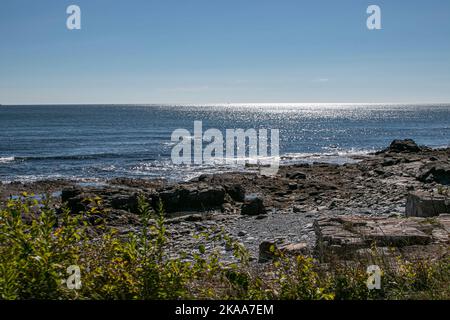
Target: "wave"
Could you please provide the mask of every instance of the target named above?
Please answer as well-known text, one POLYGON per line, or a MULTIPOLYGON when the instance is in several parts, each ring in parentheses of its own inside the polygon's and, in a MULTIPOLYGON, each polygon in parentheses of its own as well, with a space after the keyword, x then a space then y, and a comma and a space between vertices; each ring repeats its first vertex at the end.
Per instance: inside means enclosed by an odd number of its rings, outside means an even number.
MULTIPOLYGON (((152 178, 163 178, 173 181, 187 181, 204 173, 209 174, 213 173, 234 172, 245 172, 257 170, 257 167, 244 165, 246 162, 251 163, 271 158, 252 158, 247 156, 227 160, 234 160, 227 163, 226 158, 220 159, 213 163, 204 163, 197 165, 181 165, 173 164, 170 157, 154 159, 145 159, 141 157, 130 162, 112 164, 101 161, 84 165, 82 172, 71 170, 66 172, 58 173, 53 172, 48 174, 41 173, 34 175, 25 173, 21 175, 9 176, 3 178, 3 183, 10 181, 22 181, 26 182, 50 179, 57 179, 61 178, 89 183, 101 181, 115 177, 152 178)), ((290 165, 300 163, 312 163, 317 162, 339 164, 358 162, 357 156, 361 156, 368 155, 376 150, 350 149, 346 150, 341 148, 327 147, 321 152, 295 153, 286 153, 282 154, 279 160, 280 165, 290 165)), ((1 161, 11 161, 23 159, 53 160, 66 159, 92 159, 108 157, 124 157, 124 154, 104 154, 77 155, 38 157, 3 157, 1 161)))
POLYGON ((26 156, 10 157, 14 160, 19 161, 35 161, 58 160, 93 160, 98 159, 113 158, 130 157, 131 154, 109 153, 99 153, 97 154, 91 154, 69 155, 64 155, 42 156, 26 156))
POLYGON ((105 178, 86 177, 74 175, 54 174, 21 174, 23 175, 8 176, 4 177, 4 179, 0 181, 3 184, 9 184, 15 182, 29 183, 32 182, 50 180, 58 180, 60 179, 73 181, 81 185, 95 184, 99 185, 104 183, 105 178))
POLYGON ((374 149, 358 149, 354 148, 348 149, 325 148, 326 151, 322 152, 298 153, 287 153, 281 156, 281 162, 285 164, 291 164, 299 162, 306 162, 310 163, 315 162, 325 162, 339 164, 358 162, 358 157, 365 156, 372 154, 378 150, 374 149))
POLYGON ((0 163, 7 163, 15 161, 15 157, 0 157, 0 163))

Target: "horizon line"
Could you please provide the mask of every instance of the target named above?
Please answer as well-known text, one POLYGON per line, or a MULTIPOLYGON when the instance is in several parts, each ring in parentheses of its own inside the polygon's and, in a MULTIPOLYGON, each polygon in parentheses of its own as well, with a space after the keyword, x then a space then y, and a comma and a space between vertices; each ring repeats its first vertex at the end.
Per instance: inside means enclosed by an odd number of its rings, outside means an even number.
POLYGON ((434 102, 426 101, 424 102, 212 102, 196 103, 174 102, 136 103, 28 103, 0 104, 0 106, 72 106, 92 106, 96 105, 113 106, 205 106, 248 105, 306 105, 310 104, 315 105, 377 105, 383 104, 392 105, 403 105, 407 104, 412 105, 435 104, 445 105, 446 104, 450 104, 450 101, 445 102, 437 101, 434 102))

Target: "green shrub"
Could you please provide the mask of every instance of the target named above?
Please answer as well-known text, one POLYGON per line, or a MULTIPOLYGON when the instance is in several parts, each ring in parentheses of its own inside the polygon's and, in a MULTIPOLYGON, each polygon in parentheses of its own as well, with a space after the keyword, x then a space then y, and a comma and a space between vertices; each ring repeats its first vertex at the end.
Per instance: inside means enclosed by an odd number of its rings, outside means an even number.
POLYGON ((211 230, 193 235, 198 241, 197 250, 179 253, 177 257, 168 249, 172 240, 166 231, 164 213, 161 203, 156 214, 141 196, 138 201, 141 229, 125 236, 106 224, 108 212, 102 209, 100 198, 85 199, 90 204, 87 211, 75 214, 63 207, 59 208, 51 204, 47 197, 39 202, 26 194, 19 198, 5 201, 0 208, 0 299, 245 299, 449 299, 450 270, 448 257, 437 261, 409 261, 399 255, 394 265, 374 251, 369 260, 356 263, 344 263, 337 261, 326 266, 309 257, 289 257, 274 251, 276 257, 273 262, 255 268, 246 249, 222 230, 211 230), (367 278, 366 268, 367 264, 378 264, 382 270, 382 289, 369 291, 366 284, 367 278), (81 288, 70 290, 66 284, 68 277, 67 268, 74 265, 79 266, 81 273, 81 288), (233 251, 235 262, 222 261, 219 249, 214 247, 207 250, 205 244, 223 243, 233 251))

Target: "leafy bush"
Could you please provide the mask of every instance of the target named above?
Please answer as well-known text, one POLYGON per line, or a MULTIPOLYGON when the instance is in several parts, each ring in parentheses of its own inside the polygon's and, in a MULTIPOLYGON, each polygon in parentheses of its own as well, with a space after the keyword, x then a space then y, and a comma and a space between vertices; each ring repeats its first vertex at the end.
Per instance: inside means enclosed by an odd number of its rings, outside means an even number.
POLYGON ((47 197, 39 201, 24 193, 20 198, 7 200, 0 208, 0 299, 236 299, 400 299, 404 298, 435 299, 449 299, 449 260, 412 262, 400 257, 395 265, 389 265, 381 256, 371 256, 383 270, 382 289, 369 291, 366 284, 367 276, 364 263, 345 264, 336 262, 326 267, 308 256, 288 257, 279 252, 274 252, 276 257, 273 262, 256 268, 250 261, 249 254, 242 245, 233 240, 222 230, 211 230, 194 235, 199 242, 197 250, 189 252, 181 252, 175 257, 168 247, 171 239, 166 230, 162 203, 155 214, 141 196, 138 203, 141 228, 136 232, 125 235, 106 225, 108 212, 102 209, 100 198, 86 199, 90 204, 88 211, 75 214, 63 207, 59 208, 51 204, 47 197), (235 262, 222 261, 220 251, 214 248, 206 250, 204 243, 223 243, 234 252, 235 262), (70 266, 79 266, 81 274, 81 288, 70 290, 67 285, 69 275, 66 269, 70 266))

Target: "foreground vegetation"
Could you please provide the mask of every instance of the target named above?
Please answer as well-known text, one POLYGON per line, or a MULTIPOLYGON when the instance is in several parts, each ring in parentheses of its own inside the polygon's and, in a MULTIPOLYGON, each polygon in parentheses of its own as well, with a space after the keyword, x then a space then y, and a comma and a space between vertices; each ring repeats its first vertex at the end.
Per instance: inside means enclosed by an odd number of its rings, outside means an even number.
POLYGON ((138 200, 142 232, 124 235, 105 225, 108 212, 100 209, 101 198, 87 199, 91 204, 89 211, 75 214, 64 208, 55 208, 48 199, 38 201, 25 194, 19 199, 9 200, 0 207, 0 299, 7 299, 331 299, 450 299, 450 265, 448 260, 434 261, 409 261, 399 256, 394 264, 388 263, 384 257, 374 254, 370 260, 381 266, 382 272, 381 290, 368 290, 366 269, 368 264, 364 261, 349 263, 335 262, 327 265, 305 256, 287 257, 272 248, 276 257, 273 261, 257 268, 250 262, 247 251, 223 232, 199 233, 196 237, 212 241, 220 241, 233 250, 236 263, 222 261, 218 250, 207 250, 202 244, 193 252, 186 252, 174 256, 168 249, 167 244, 170 240, 165 227, 162 205, 156 214, 143 199, 138 200), (81 286, 76 289, 69 289, 67 282, 72 281, 69 266, 79 266, 81 275, 81 286))

